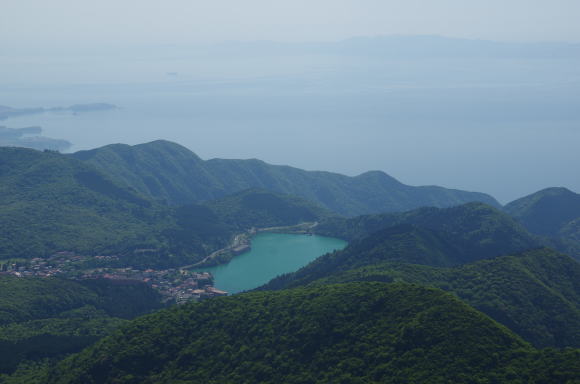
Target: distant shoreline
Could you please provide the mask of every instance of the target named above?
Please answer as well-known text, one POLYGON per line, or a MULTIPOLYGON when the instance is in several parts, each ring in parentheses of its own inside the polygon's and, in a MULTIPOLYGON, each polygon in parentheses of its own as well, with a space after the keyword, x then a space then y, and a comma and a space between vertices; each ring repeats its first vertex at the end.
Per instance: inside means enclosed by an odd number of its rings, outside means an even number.
POLYGON ((77 104, 66 107, 60 107, 46 108, 42 107, 28 108, 14 108, 0 105, 0 120, 4 120, 15 117, 39 114, 50 112, 55 112, 66 111, 74 113, 111 110, 120 108, 114 104, 104 103, 90 103, 88 104, 77 104))

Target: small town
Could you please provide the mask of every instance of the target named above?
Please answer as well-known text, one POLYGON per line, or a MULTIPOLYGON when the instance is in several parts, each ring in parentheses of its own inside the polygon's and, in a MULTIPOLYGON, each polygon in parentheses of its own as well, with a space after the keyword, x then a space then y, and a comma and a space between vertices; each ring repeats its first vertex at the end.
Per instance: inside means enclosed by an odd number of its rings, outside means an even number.
POLYGON ((119 256, 88 256, 78 255, 72 252, 59 252, 47 258, 35 258, 28 260, 14 260, 0 265, 0 274, 21 277, 60 277, 74 280, 103 279, 140 281, 150 286, 161 294, 164 302, 173 302, 180 304, 190 301, 197 301, 218 296, 224 296, 229 293, 213 287, 213 276, 207 272, 192 272, 185 269, 152 269, 140 270, 129 267, 123 268, 113 268, 105 266, 118 261, 119 256))

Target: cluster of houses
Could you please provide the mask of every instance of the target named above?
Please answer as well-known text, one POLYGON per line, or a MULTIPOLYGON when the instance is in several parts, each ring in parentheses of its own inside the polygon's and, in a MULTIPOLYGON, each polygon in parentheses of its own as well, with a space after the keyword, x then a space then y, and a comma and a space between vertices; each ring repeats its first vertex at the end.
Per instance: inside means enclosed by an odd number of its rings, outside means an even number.
POLYGON ((83 274, 82 279, 91 279, 100 278, 122 280, 135 280, 144 282, 161 293, 164 297, 165 301, 174 301, 178 304, 193 300, 200 300, 217 296, 223 296, 229 294, 213 287, 213 278, 211 274, 207 272, 200 273, 174 269, 158 270, 150 269, 143 271, 130 268, 123 268, 121 269, 97 269, 89 271, 83 274))
MULTIPOLYGON (((54 276, 81 280, 88 279, 104 279, 140 281, 149 285, 161 293, 165 301, 174 301, 178 304, 193 300, 200 300, 217 296, 223 296, 229 293, 213 287, 213 276, 207 272, 200 273, 177 269, 154 270, 154 269, 141 270, 130 268, 92 268, 88 269, 80 268, 87 261, 85 256, 81 256, 66 252, 61 252, 48 258, 36 258, 20 262, 6 262, 0 266, 0 273, 20 277, 50 277, 54 276)), ((116 256, 98 256, 91 258, 101 262, 115 261, 116 256)))
POLYGON ((206 287, 192 289, 188 288, 180 290, 175 298, 176 304, 182 304, 191 300, 197 301, 218 296, 224 296, 228 294, 228 292, 217 289, 212 286, 204 286, 206 287))
POLYGON ((0 264, 0 273, 18 276, 21 277, 40 277, 65 276, 75 269, 74 265, 80 263, 84 258, 80 256, 69 253, 62 252, 52 256, 49 258, 34 258, 30 260, 22 261, 10 261, 0 264))

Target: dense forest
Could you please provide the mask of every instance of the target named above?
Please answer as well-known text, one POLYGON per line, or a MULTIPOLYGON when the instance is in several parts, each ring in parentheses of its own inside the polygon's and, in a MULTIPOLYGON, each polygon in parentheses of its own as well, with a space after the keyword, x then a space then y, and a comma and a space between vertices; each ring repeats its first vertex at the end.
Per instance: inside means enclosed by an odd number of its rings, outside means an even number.
MULTIPOLYGON (((526 340, 538 347, 571 347, 580 348, 580 264, 569 257, 548 249, 539 249, 511 256, 504 256, 451 268, 441 268, 398 262, 379 262, 361 267, 332 273, 312 282, 313 285, 342 283, 360 281, 405 282, 440 288, 453 293, 466 302, 506 326, 526 340)), ((289 286, 299 286, 301 280, 289 283, 289 286)))
POLYGON ((200 260, 208 254, 227 245, 234 234, 255 226, 294 225, 304 221, 316 221, 328 216, 329 212, 299 198, 258 191, 248 191, 231 198, 206 204, 170 207, 151 200, 128 187, 124 187, 113 178, 71 157, 51 152, 42 152, 18 148, 0 148, 0 225, 4 228, 0 246, 0 259, 45 257, 59 251, 71 251, 87 255, 113 254, 122 256, 119 265, 164 267, 183 265, 200 260), (146 258, 135 251, 140 249, 156 250, 146 258))
POLYGON ((530 232, 544 236, 557 248, 572 255, 580 257, 580 195, 565 188, 548 188, 512 202, 505 206, 504 210, 525 226, 530 232))
POLYGON ((321 257, 295 272, 277 277, 259 289, 282 289, 314 284, 322 284, 358 281, 408 282, 441 288, 453 292, 468 303, 492 317, 538 347, 580 347, 580 265, 576 260, 549 249, 526 250, 537 248, 540 242, 512 219, 495 209, 481 204, 471 203, 462 206, 444 209, 428 208, 405 213, 358 217, 353 219, 332 218, 322 223, 316 230, 353 239, 347 248, 321 257))
POLYGON ((407 224, 428 229, 455 234, 462 237, 467 241, 483 243, 491 236, 503 240, 503 244, 511 244, 516 248, 526 248, 537 240, 512 218, 498 209, 482 203, 468 203, 447 208, 425 207, 405 212, 370 215, 364 215, 353 218, 332 218, 324 221, 316 230, 320 235, 336 236, 350 241, 364 237, 385 228, 396 225, 407 224))
POLYGON ((366 216, 349 219, 333 218, 324 221, 313 230, 319 234, 338 237, 351 241, 349 246, 344 250, 323 256, 296 272, 272 281, 271 286, 284 286, 292 281, 303 284, 336 272, 387 261, 439 266, 449 266, 463 264, 483 259, 519 252, 538 247, 541 243, 507 215, 494 208, 478 203, 470 203, 461 206, 443 209, 433 208, 425 208, 404 213, 366 216))
POLYGON ((138 319, 79 354, 62 362, 54 369, 47 371, 44 382, 53 384, 160 383, 398 383, 406 382, 427 383, 454 382, 459 383, 490 382, 515 383, 546 382, 572 383, 580 372, 580 355, 578 351, 538 351, 499 324, 443 291, 406 284, 352 283, 274 292, 249 293, 170 309, 138 319))
POLYGON ((163 307, 159 293, 145 284, 124 280, 71 280, 0 275, 0 384, 130 383, 443 383, 578 383, 580 371, 580 264, 573 257, 580 257, 580 196, 562 188, 547 189, 502 207, 490 196, 434 187, 408 187, 381 172, 371 172, 355 177, 270 165, 257 160, 202 160, 181 145, 160 141, 137 146, 114 145, 69 155, 16 148, 0 148, 0 266, 15 265, 66 250, 87 256, 117 255, 108 267, 172 268, 195 262, 230 243, 233 236, 253 228, 284 227, 311 222, 310 232, 349 240, 348 248, 322 256, 298 271, 276 278, 254 292, 159 310, 163 307))
POLYGON ((58 358, 73 352, 77 352, 108 334, 131 319, 164 307, 160 295, 146 284, 129 281, 98 280, 74 281, 55 278, 20 278, 2 275, 0 281, 0 374, 12 373, 22 362, 42 361, 58 358))
MULTIPOLYGON (((549 199, 548 207, 536 210, 537 206, 533 205, 527 212, 526 220, 516 207, 523 207, 528 198, 506 205, 503 211, 481 203, 471 203, 443 209, 432 207, 426 207, 406 212, 358 216, 353 218, 334 217, 323 221, 315 230, 320 235, 339 237, 349 241, 362 238, 382 229, 399 224, 410 224, 429 229, 447 232, 463 237, 470 242, 479 240, 480 248, 488 257, 528 249, 534 246, 544 246, 556 249, 580 260, 580 213, 574 208, 578 203, 578 195, 565 191, 563 201, 559 195, 549 199), (555 224, 553 232, 538 230, 539 226, 544 226, 551 221, 555 224), (485 240, 491 233, 499 240, 486 244, 485 240), (510 251, 505 248, 510 243, 510 251), (493 249, 499 244, 499 248, 493 249)), ((548 194, 550 195, 563 189, 550 189, 531 196, 548 194)))
POLYGON ((336 215, 329 211, 305 200, 294 196, 277 194, 262 190, 246 190, 223 198, 203 203, 203 205, 211 209, 219 218, 223 222, 233 225, 239 230, 255 227, 262 228, 284 226, 306 222, 316 222, 336 215))
POLYGON ((286 166, 274 166, 259 160, 235 160, 215 159, 204 161, 186 148, 171 142, 159 140, 154 142, 133 146, 117 144, 75 153, 73 157, 96 167, 146 196, 175 205, 180 205, 220 198, 243 190, 256 188, 278 193, 300 196, 341 215, 353 216, 361 214, 408 210, 424 206, 446 207, 473 201, 483 202, 498 207, 499 203, 490 195, 435 187, 414 187, 403 184, 383 172, 369 172, 353 177, 327 172, 311 172, 286 166))

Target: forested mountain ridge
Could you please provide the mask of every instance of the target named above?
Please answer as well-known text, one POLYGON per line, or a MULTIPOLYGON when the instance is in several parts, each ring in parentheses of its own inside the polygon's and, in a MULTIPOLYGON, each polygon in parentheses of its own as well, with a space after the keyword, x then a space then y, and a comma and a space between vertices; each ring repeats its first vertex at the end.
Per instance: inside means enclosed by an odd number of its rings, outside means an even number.
POLYGON ((315 230, 320 233, 342 237, 352 241, 345 249, 322 256, 295 272, 276 277, 259 290, 284 289, 314 284, 359 281, 400 281, 433 286, 452 291, 467 302, 499 321, 538 346, 580 347, 580 264, 569 257, 548 249, 538 249, 541 242, 504 213, 483 204, 471 203, 462 206, 442 209, 426 208, 404 213, 357 217, 352 219, 332 218, 322 222, 315 230))
POLYGON ((169 220, 167 212, 154 206, 150 201, 116 184, 110 179, 90 166, 56 153, 16 148, 0 148, 0 219, 4 235, 0 243, 0 257, 26 257, 43 256, 55 251, 72 250, 83 252, 105 252, 129 244, 150 243, 154 237, 154 228, 164 225, 169 220))
POLYGON ((397 262, 379 262, 361 267, 335 272, 310 283, 315 285, 365 281, 404 282, 440 288, 453 293, 466 302, 506 326, 526 340, 538 347, 571 347, 580 348, 580 263, 569 257, 549 249, 538 249, 510 256, 503 256, 451 268, 441 268, 397 262))
POLYGON ((580 194, 577 194, 565 188, 548 188, 516 200, 506 205, 503 210, 519 221, 530 231, 541 235, 556 236, 560 234, 563 228, 571 222, 580 218, 580 194))
MULTIPOLYGON (((127 265, 172 267, 192 262, 227 244, 233 235, 254 227, 294 225, 306 221, 320 223, 313 229, 318 234, 340 237, 352 243, 344 250, 323 256, 297 272, 273 280, 266 288, 292 290, 262 291, 177 308, 144 317, 50 371, 38 370, 36 383, 44 383, 309 382, 474 382, 565 382, 580 376, 579 350, 537 352, 522 339, 539 346, 576 347, 580 344, 580 270, 576 262, 547 248, 518 253, 541 246, 543 240, 529 232, 511 216, 479 201, 446 208, 425 207, 406 212, 339 218, 328 209, 329 202, 355 210, 380 206, 387 200, 371 191, 389 191, 389 200, 423 202, 425 188, 411 190, 381 172, 370 172, 354 178, 323 172, 308 172, 289 167, 272 166, 257 160, 201 160, 184 148, 176 152, 174 143, 154 141, 135 153, 133 146, 110 147, 101 160, 116 155, 118 170, 108 173, 88 158, 14 148, 0 148, 0 223, 5 230, 0 245, 0 257, 34 257, 65 249, 93 254, 119 252, 127 265), (313 199, 272 192, 276 188, 314 192, 311 186, 323 180, 324 193, 313 199), (184 198, 196 188, 210 198, 179 206, 167 204, 164 195, 184 198), (254 183, 267 189, 244 189, 215 199, 213 194, 254 183), (148 256, 135 252, 139 247, 156 250, 148 256), (327 198, 324 209, 310 202, 327 198), (225 180, 214 178, 216 168, 225 180), (196 180, 207 182, 202 188, 196 180)), ((22 357, 32 359, 72 352, 108 333, 140 310, 114 300, 107 288, 69 282, 56 286, 51 278, 30 291, 14 289, 21 280, 5 280, 12 285, 0 305, 0 352, 4 353, 2 369, 9 373, 22 357), (60 302, 51 297, 51 292, 63 297, 60 302)), ((574 219, 563 228, 574 228, 574 219)))
POLYGON ((92 165, 134 189, 151 198, 168 202, 174 205, 184 205, 227 195, 227 193, 214 193, 213 191, 220 188, 219 181, 206 171, 203 167, 203 161, 192 152, 177 144, 162 140, 158 140, 149 144, 144 144, 133 146, 122 144, 114 144, 95 149, 76 152, 70 156, 92 165))
POLYGON ((455 382, 459 383, 488 382, 517 383, 542 382, 564 382, 575 379, 580 367, 578 351, 552 352, 538 352, 504 327, 443 291, 404 284, 356 283, 289 290, 278 292, 255 292, 172 308, 141 318, 90 348, 62 362, 42 379, 44 383, 54 384, 161 383, 346 383, 455 382))
POLYGON ((407 186, 384 173, 377 171, 369 172, 353 177, 327 172, 303 170, 287 166, 271 165, 259 160, 233 160, 215 159, 204 161, 192 152, 177 144, 161 140, 134 146, 115 144, 87 151, 80 151, 70 156, 91 164, 146 196, 175 205, 187 204, 220 198, 243 190, 256 188, 274 192, 300 196, 342 215, 354 216, 359 214, 395 211, 404 211, 424 206, 446 207, 473 201, 483 202, 499 207, 499 203, 489 195, 430 186, 420 187, 407 186))
POLYGON ((252 189, 242 191, 223 198, 202 203, 202 205, 212 210, 220 220, 234 226, 240 230, 246 230, 253 227, 262 228, 293 225, 305 222, 317 222, 336 215, 326 209, 320 207, 302 198, 290 195, 284 195, 262 190, 252 189))
POLYGON ((548 188, 509 203, 504 207, 505 211, 525 226, 530 232, 551 238, 554 246, 580 259, 580 195, 565 188, 548 188))
POLYGON ((156 308, 161 308, 161 298, 153 289, 142 283, 127 281, 92 280, 76 281, 58 278, 19 278, 12 276, 0 275, 0 286, 2 294, 0 298, 0 325, 52 317, 62 312, 88 305, 92 305, 105 311, 112 316, 123 318, 132 318, 156 308))
POLYGON ((478 249, 477 254, 472 254, 472 259, 496 256, 507 253, 520 251, 541 245, 540 240, 528 232, 512 218, 495 208, 482 203, 468 203, 463 205, 447 208, 427 207, 400 213, 391 213, 376 215, 364 215, 353 218, 329 218, 321 222, 315 229, 316 234, 338 237, 348 241, 359 240, 381 230, 398 225, 409 225, 454 236, 456 245, 460 241, 478 249))
POLYGON ((20 278, 0 274, 0 382, 3 382, 1 375, 13 372, 22 361, 37 361, 47 358, 62 358, 64 355, 79 351, 107 335, 114 329, 126 323, 128 319, 162 308, 161 297, 155 290, 143 283, 132 281, 98 280, 74 281, 57 278, 20 278))
POLYGON ((0 148, 0 223, 4 234, 0 242, 0 259, 43 257, 59 251, 71 251, 87 255, 112 254, 123 256, 121 261, 126 265, 150 264, 160 266, 184 265, 200 260, 213 251, 227 245, 236 232, 246 230, 253 226, 294 225, 304 221, 316 221, 328 216, 328 212, 302 199, 268 192, 250 191, 243 192, 234 197, 201 205, 170 207, 156 202, 123 185, 90 165, 65 155, 19 148, 0 148), (152 249, 156 252, 146 261, 134 252, 139 249, 152 249), (234 211, 239 220, 231 219, 234 211))
POLYGON ((421 209, 400 214, 390 214, 371 216, 363 216, 351 219, 332 218, 323 222, 313 230, 319 234, 339 237, 350 241, 349 245, 343 250, 322 256, 295 272, 280 276, 274 279, 263 287, 267 289, 277 289, 300 286, 325 277, 352 269, 384 262, 398 262, 443 267, 465 264, 476 261, 519 252, 539 247, 541 243, 512 219, 494 208, 478 203, 469 203, 462 206, 442 209, 432 208, 421 209))

